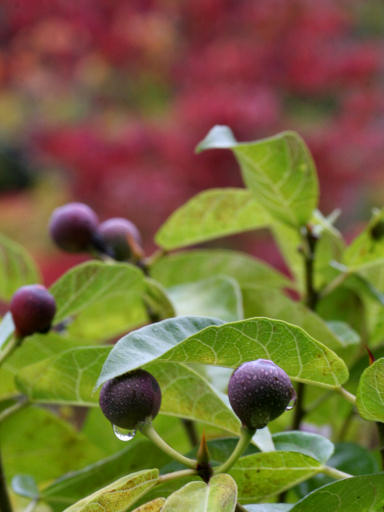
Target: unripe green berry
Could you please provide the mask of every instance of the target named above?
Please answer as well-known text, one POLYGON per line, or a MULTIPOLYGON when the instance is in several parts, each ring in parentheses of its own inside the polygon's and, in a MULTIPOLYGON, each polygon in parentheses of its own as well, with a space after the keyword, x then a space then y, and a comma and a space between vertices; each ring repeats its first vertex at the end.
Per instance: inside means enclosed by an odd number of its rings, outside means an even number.
POLYGON ((260 429, 266 426, 268 422, 280 416, 286 409, 289 403, 296 394, 287 373, 270 360, 258 359, 259 360, 247 362, 243 364, 235 370, 230 379, 228 387, 228 395, 230 403, 234 411, 241 421, 243 425, 251 429, 260 429))
POLYGON ((99 401, 102 411, 106 417, 112 424, 125 429, 136 429, 140 424, 151 420, 156 416, 159 411, 161 402, 161 391, 158 382, 151 374, 144 370, 138 369, 117 377, 106 382, 103 386, 101 390, 99 401))
POLYGON ((10 308, 17 334, 23 337, 37 332, 44 333, 49 330, 56 311, 56 306, 54 298, 44 286, 37 284, 24 286, 18 289, 13 296, 11 300, 10 308))

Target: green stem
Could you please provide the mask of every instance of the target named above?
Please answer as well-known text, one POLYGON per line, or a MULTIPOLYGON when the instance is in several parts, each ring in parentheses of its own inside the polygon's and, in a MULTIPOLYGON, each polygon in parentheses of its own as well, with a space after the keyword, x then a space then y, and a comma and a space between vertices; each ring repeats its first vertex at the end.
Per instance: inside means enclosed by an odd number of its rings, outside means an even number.
POLYGON ((337 388, 336 387, 337 392, 346 399, 346 400, 354 405, 356 405, 356 396, 351 393, 341 386, 337 388))
POLYGON ((344 472, 332 467, 326 465, 322 467, 321 471, 325 474, 331 477, 339 480, 341 479, 350 478, 354 476, 352 475, 344 472))
POLYGON ((23 341, 23 337, 15 335, 7 344, 0 354, 0 367, 6 360, 22 342, 23 341))
POLYGON ((166 474, 159 477, 158 482, 159 484, 172 480, 179 478, 184 478, 182 477, 197 475, 197 474, 196 470, 190 469, 186 469, 188 470, 182 470, 166 474))
POLYGON ((240 436, 237 444, 234 450, 227 460, 223 464, 219 466, 214 469, 214 473, 224 473, 228 471, 244 452, 248 446, 252 438, 256 431, 256 429, 250 429, 242 425, 240 436))
POLYGON ((150 440, 159 448, 165 453, 182 464, 192 469, 196 470, 197 466, 197 461, 186 457, 177 451, 167 444, 155 430, 151 423, 145 423, 139 428, 140 432, 144 435, 150 440))
POLYGON ((4 410, 0 413, 0 424, 7 418, 22 409, 30 404, 30 403, 27 397, 22 397, 20 400, 13 405, 8 408, 4 410))

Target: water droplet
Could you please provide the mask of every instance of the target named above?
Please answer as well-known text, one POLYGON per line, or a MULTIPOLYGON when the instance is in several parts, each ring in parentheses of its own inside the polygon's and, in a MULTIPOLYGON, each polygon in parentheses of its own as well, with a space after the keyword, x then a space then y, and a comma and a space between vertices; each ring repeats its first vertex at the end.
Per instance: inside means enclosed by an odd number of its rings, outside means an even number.
POLYGON ((134 430, 124 429, 115 425, 113 425, 113 430, 116 437, 120 440, 126 442, 130 441, 134 438, 136 434, 136 430, 134 430))
POLYGON ((286 408, 286 411, 292 410, 294 407, 296 403, 296 393, 295 396, 291 399, 286 408))

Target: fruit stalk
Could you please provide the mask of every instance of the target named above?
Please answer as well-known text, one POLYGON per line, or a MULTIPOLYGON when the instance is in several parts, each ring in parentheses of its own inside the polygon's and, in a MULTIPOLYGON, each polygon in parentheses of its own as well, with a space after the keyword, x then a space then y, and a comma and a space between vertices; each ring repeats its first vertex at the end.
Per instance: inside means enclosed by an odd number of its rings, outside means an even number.
POLYGON ((165 453, 182 464, 192 469, 196 470, 197 466, 197 461, 186 457, 174 449, 166 443, 156 431, 151 423, 145 423, 137 428, 144 435, 165 453))
POLYGON ((256 429, 252 429, 245 426, 242 426, 239 439, 237 444, 234 450, 228 459, 221 465, 214 469, 215 474, 220 473, 224 473, 228 471, 241 456, 244 452, 248 446, 252 438, 256 431, 256 429))

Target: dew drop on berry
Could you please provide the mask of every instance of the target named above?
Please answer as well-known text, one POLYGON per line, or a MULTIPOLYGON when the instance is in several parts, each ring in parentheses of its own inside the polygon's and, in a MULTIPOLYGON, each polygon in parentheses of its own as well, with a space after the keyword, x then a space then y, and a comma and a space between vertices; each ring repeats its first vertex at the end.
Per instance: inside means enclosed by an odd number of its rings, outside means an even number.
POLYGON ((136 434, 136 430, 125 429, 117 426, 113 424, 113 430, 116 437, 120 440, 126 442, 130 441, 134 438, 136 434))

